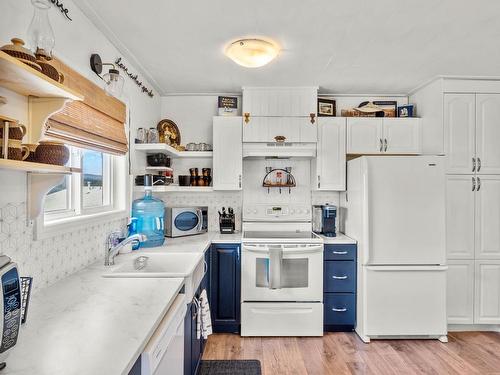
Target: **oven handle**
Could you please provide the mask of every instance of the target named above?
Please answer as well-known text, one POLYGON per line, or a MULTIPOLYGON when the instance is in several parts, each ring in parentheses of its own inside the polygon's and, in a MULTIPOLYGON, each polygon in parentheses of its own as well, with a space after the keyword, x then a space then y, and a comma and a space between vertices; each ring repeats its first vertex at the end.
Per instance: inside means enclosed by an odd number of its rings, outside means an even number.
MULTIPOLYGON (((282 246, 283 251, 284 255, 289 254, 297 254, 308 253, 323 252, 323 245, 318 245, 316 246, 308 246, 293 248, 289 248, 285 246, 282 246)), ((243 249, 252 252, 269 254, 269 247, 261 247, 249 245, 243 245, 243 249)))
POLYGON ((269 254, 269 248, 267 247, 262 247, 247 245, 243 245, 243 250, 246 250, 252 252, 258 253, 262 253, 269 254))

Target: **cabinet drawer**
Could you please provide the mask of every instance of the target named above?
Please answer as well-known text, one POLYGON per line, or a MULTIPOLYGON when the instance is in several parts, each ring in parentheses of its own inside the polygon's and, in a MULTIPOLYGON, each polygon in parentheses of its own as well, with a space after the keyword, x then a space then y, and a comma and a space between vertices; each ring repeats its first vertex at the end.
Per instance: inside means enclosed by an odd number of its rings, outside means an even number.
POLYGON ((357 244, 336 244, 334 245, 324 245, 324 260, 356 260, 356 254, 357 244))
POLYGON ((324 261, 324 292, 337 292, 354 293, 356 285, 355 274, 356 276, 356 263, 353 261, 324 261))
POLYGON ((326 293, 324 296, 324 324, 329 325, 355 325, 356 317, 356 295, 348 293, 326 293))

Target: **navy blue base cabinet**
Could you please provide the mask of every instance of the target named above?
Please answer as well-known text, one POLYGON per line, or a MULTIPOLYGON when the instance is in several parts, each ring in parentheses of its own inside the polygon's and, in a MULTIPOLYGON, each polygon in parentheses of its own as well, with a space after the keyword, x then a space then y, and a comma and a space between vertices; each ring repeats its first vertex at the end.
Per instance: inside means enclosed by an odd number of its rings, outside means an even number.
POLYGON ((356 289, 357 267, 357 245, 353 244, 336 244, 332 245, 325 245, 324 250, 324 332, 343 331, 354 331, 356 324, 356 289))
POLYGON ((211 270, 210 295, 209 299, 212 319, 212 325, 214 333, 219 333, 223 332, 232 333, 239 333, 240 329, 240 289, 241 279, 240 244, 213 244, 211 248, 210 266, 211 270))
MULTIPOLYGON (((184 356, 184 375, 195 375, 197 372, 205 346, 206 340, 197 338, 197 315, 198 313, 196 304, 191 301, 188 305, 188 308, 185 319, 184 356)), ((202 280, 198 289, 195 294, 195 298, 199 298, 203 289, 207 289, 207 295, 210 296, 210 251, 205 252, 205 261, 208 267, 206 274, 202 280)))

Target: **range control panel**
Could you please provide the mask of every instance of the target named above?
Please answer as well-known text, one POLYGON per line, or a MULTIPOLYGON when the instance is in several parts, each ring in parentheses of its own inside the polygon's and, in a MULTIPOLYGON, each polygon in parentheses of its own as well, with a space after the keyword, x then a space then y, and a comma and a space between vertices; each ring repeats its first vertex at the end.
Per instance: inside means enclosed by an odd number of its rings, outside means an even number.
POLYGON ((243 221, 311 221, 311 207, 302 205, 249 205, 243 207, 243 221))
POLYGON ((16 344, 19 332, 21 313, 21 292, 17 268, 12 268, 3 275, 1 279, 2 287, 3 316, 2 333, 0 349, 0 354, 11 348, 16 344))

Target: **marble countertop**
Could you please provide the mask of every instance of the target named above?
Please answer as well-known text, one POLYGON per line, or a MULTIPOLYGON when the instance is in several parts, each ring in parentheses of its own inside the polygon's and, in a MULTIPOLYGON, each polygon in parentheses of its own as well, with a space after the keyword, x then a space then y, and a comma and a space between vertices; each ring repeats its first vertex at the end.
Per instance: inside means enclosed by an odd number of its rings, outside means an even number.
POLYGON ((324 244, 355 244, 358 242, 342 233, 337 233, 337 237, 329 237, 322 235, 319 236, 324 240, 324 244))
POLYGON ((54 284, 36 293, 31 300, 26 324, 22 326, 18 343, 10 352, 6 360, 7 366, 1 374, 32 375, 77 375, 86 374, 101 375, 127 374, 142 351, 185 282, 183 278, 143 279, 103 278, 104 266, 99 262, 54 284))

